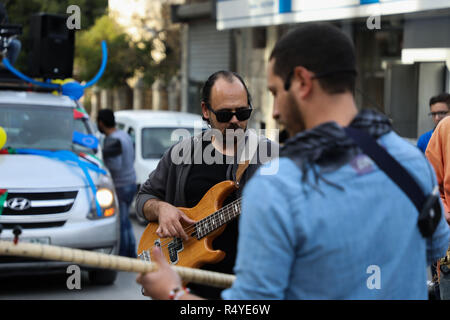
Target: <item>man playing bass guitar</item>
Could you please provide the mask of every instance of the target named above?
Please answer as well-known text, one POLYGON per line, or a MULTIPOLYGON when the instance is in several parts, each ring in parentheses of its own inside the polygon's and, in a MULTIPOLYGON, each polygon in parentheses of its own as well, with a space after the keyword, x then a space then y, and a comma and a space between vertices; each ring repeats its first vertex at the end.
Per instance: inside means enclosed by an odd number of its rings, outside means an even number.
MULTIPOLYGON (((239 197, 245 184, 257 169, 258 165, 267 162, 278 154, 278 145, 264 137, 253 134, 246 128, 252 111, 251 97, 247 87, 241 77, 237 73, 226 71, 218 71, 210 76, 203 86, 201 106, 203 118, 211 128, 198 135, 181 141, 166 152, 155 169, 140 189, 136 201, 136 213, 150 221, 155 221, 159 225, 155 232, 160 238, 177 237, 186 240, 191 236, 182 227, 196 222, 176 207, 192 208, 197 205, 208 190, 218 183, 227 180, 236 181, 240 155, 245 145, 254 151, 248 157, 248 165, 242 175, 238 189, 227 197, 223 205, 227 205, 239 197), (180 162, 180 150, 185 151, 180 162), (247 139, 253 141, 249 146, 247 139)), ((202 269, 232 274, 234 266, 238 233, 238 218, 229 222, 222 233, 213 240, 213 249, 225 251, 225 259, 217 263, 204 265, 202 269)), ((212 299, 220 299, 221 289, 191 284, 190 288, 193 292, 212 299)))

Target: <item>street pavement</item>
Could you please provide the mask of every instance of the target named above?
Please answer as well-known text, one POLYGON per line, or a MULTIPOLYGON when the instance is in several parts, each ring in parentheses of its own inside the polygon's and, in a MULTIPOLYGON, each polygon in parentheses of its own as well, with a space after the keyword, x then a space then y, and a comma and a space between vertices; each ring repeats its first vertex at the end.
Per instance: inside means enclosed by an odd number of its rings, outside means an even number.
MULTIPOLYGON (((89 283, 87 272, 82 272, 81 283, 81 288, 69 290, 66 285, 69 275, 64 271, 57 273, 37 274, 22 276, 12 276, 0 273, 0 300, 104 300, 148 300, 148 297, 144 297, 141 293, 141 287, 135 282, 137 273, 119 272, 115 284, 106 286, 94 285, 89 283)), ((133 217, 132 222, 137 244, 145 228, 144 226, 138 224, 133 217)))

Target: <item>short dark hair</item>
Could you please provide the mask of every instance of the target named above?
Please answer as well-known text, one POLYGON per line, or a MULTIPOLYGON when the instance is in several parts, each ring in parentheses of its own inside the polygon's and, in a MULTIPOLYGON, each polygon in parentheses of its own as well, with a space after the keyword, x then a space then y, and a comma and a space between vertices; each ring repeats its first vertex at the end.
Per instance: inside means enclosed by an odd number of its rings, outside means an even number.
POLYGON ((246 91, 248 104, 251 106, 251 96, 245 83, 241 76, 235 72, 222 70, 216 72, 209 76, 205 83, 202 89, 202 102, 210 104, 210 97, 212 88, 217 80, 220 78, 224 78, 226 80, 231 83, 236 78, 241 82, 244 87, 246 91))
POLYGON ((115 120, 114 113, 112 110, 108 109, 101 109, 98 113, 97 117, 97 121, 102 121, 102 122, 106 127, 110 128, 114 128, 116 124, 115 120))
MULTIPOLYGON (((245 89, 247 96, 247 102, 250 108, 252 108, 252 99, 249 91, 243 79, 238 73, 230 71, 224 70, 220 70, 210 75, 204 84, 202 90, 202 94, 201 101, 206 104, 210 105, 210 101, 211 91, 216 81, 220 78, 224 79, 231 83, 236 78, 241 82, 245 89)), ((207 119, 202 116, 203 120, 209 122, 209 119, 207 119)))
POLYGON ((429 103, 430 107, 434 104, 439 103, 445 103, 450 110, 450 94, 446 93, 442 93, 438 95, 431 98, 429 103))
POLYGON ((314 72, 320 84, 324 91, 330 94, 349 92, 354 93, 356 77, 356 62, 354 45, 349 37, 344 34, 339 28, 327 23, 307 23, 289 32, 278 41, 271 54, 269 60, 275 59, 274 68, 274 73, 286 81, 292 74, 293 69, 298 66, 302 66, 310 71, 314 72))

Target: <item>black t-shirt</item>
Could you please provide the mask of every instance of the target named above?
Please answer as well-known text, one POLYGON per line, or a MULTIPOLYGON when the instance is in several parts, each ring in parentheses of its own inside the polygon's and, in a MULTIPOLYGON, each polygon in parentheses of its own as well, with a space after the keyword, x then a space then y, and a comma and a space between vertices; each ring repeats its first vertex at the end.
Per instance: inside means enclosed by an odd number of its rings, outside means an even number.
MULTIPOLYGON (((223 156, 223 164, 193 164, 190 170, 185 188, 185 195, 187 202, 187 207, 195 207, 209 189, 218 183, 230 179, 227 176, 227 171, 233 160, 233 157, 229 157, 223 156)), ((207 264, 201 267, 201 269, 231 274, 234 266, 237 248, 238 226, 238 217, 228 223, 223 233, 215 238, 212 244, 213 249, 225 251, 226 255, 223 260, 215 264, 207 264)), ((221 299, 220 294, 223 289, 191 283, 189 287, 193 293, 209 299, 221 299)), ((236 193, 234 192, 224 201, 224 205, 236 200, 236 193)), ((203 151, 210 142, 207 141, 203 143, 203 151)), ((213 152, 219 152, 214 150, 213 152)))

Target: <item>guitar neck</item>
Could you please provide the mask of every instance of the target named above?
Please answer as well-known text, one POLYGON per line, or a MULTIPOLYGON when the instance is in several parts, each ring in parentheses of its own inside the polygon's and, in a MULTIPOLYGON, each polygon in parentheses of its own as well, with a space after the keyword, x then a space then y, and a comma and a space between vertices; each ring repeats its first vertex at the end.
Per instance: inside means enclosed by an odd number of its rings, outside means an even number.
MULTIPOLYGON (((105 269, 109 269, 121 271, 141 273, 153 272, 157 270, 157 265, 153 263, 135 259, 105 254, 84 250, 62 247, 28 243, 20 243, 16 244, 6 241, 0 241, 0 255, 19 256, 23 256, 47 260, 61 261, 105 269)), ((221 273, 201 270, 183 267, 171 266, 180 276, 184 281, 208 285, 223 288, 230 287, 235 279, 234 275, 225 274, 221 273)))
POLYGON ((201 220, 196 223, 196 235, 197 239, 200 239, 212 232, 216 230, 225 224, 229 222, 238 216, 241 212, 241 198, 236 200, 225 206, 214 213, 201 220))

